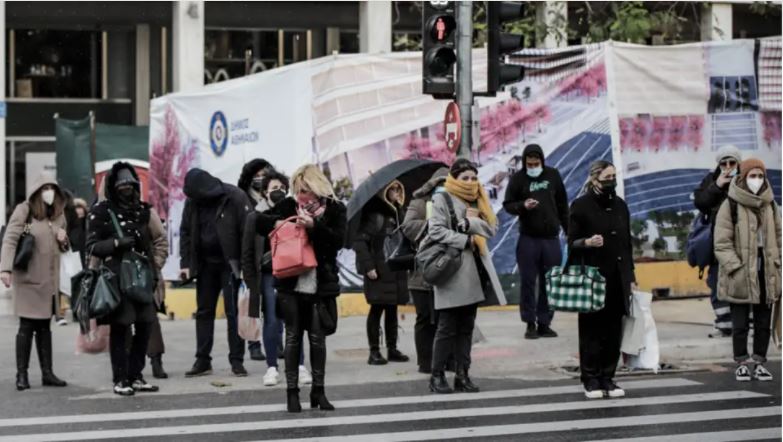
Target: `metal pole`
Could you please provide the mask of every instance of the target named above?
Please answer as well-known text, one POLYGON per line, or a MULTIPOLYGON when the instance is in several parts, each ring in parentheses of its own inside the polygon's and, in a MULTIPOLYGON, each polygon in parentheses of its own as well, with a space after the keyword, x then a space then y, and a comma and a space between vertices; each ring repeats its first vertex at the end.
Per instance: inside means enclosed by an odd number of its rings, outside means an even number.
POLYGON ((457 96, 457 101, 460 109, 462 134, 458 154, 459 158, 469 158, 472 146, 472 110, 473 102, 472 79, 472 1, 459 1, 457 11, 457 96))

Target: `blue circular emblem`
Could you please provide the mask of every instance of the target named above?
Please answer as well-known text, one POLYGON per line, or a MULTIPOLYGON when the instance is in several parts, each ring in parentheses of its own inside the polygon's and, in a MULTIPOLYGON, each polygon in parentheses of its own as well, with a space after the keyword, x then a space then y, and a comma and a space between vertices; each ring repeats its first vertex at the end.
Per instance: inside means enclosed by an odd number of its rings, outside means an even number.
POLYGON ((212 149, 216 156, 221 156, 226 150, 228 142, 228 128, 227 121, 224 114, 220 111, 216 111, 211 118, 210 127, 210 144, 212 149))

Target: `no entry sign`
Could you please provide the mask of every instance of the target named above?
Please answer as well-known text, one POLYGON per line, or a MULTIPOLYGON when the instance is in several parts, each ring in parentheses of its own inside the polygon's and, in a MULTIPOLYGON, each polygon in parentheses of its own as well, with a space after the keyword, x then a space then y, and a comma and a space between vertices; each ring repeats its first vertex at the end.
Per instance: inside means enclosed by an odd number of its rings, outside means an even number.
POLYGON ((456 152, 459 148, 461 142, 462 132, 460 113, 458 104, 455 102, 450 102, 447 107, 444 119, 444 129, 446 146, 449 151, 456 152))

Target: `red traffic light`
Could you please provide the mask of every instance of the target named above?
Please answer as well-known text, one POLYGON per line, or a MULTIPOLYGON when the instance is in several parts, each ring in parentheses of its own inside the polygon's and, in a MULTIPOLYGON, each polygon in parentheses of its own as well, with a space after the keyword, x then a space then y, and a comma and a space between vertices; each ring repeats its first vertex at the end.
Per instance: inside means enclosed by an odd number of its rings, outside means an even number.
POLYGON ((431 38, 437 42, 443 42, 449 39, 456 28, 456 21, 454 15, 437 15, 430 18, 427 24, 431 38))

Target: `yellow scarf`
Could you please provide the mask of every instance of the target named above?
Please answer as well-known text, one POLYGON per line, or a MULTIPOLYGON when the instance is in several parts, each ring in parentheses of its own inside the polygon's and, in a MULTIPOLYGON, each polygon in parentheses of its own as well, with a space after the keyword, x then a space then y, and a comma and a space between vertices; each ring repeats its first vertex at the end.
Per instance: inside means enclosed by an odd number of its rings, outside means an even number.
MULTIPOLYGON (((478 182, 468 182, 458 180, 449 175, 446 180, 445 187, 447 192, 456 197, 469 204, 476 202, 480 213, 480 217, 494 227, 497 221, 496 216, 490 203, 488 195, 482 185, 478 182)), ((487 239, 479 235, 472 235, 473 242, 483 256, 488 255, 487 243, 487 239)))

